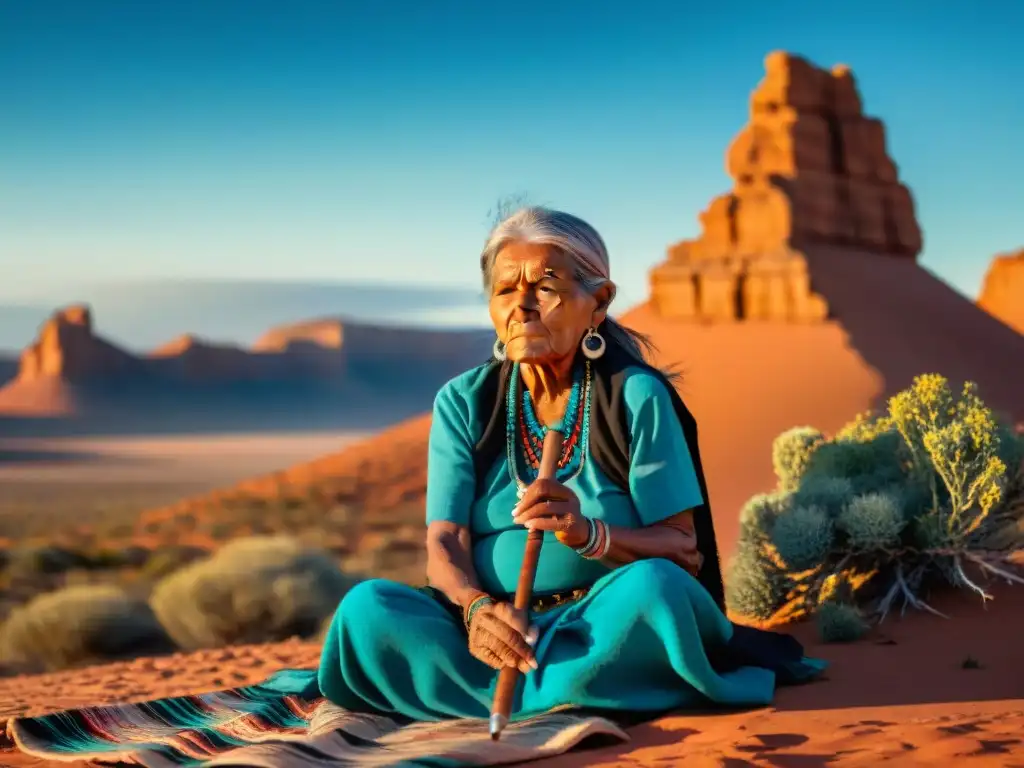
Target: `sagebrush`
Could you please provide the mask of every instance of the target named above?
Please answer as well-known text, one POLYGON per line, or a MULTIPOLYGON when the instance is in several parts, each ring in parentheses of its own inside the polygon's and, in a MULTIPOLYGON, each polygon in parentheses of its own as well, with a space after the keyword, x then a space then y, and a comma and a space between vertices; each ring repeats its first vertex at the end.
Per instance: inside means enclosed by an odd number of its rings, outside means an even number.
POLYGON ((131 596, 121 588, 111 585, 83 585, 70 587, 38 596, 26 604, 14 609, 0 629, 0 661, 15 666, 40 667, 50 671, 113 659, 163 653, 173 650, 172 643, 145 601, 131 596))
POLYGON ((298 540, 285 536, 260 536, 231 541, 207 559, 190 564, 166 577, 156 585, 150 599, 152 609, 173 640, 182 648, 187 650, 236 644, 262 642, 314 635, 356 579, 343 573, 335 561, 324 552, 306 547, 298 540))
POLYGON ((753 497, 741 511, 740 540, 726 580, 729 608, 741 615, 763 620, 814 614, 825 640, 851 640, 865 632, 871 619, 882 621, 897 603, 938 613, 925 599, 928 588, 941 583, 971 589, 984 599, 991 598, 984 583, 986 576, 1024 584, 1012 561, 1024 545, 1024 437, 999 421, 968 382, 957 398, 944 377, 930 373, 916 378, 912 386, 891 398, 883 415, 862 415, 829 439, 811 427, 797 427, 777 437, 771 454, 779 485, 774 492, 753 497))

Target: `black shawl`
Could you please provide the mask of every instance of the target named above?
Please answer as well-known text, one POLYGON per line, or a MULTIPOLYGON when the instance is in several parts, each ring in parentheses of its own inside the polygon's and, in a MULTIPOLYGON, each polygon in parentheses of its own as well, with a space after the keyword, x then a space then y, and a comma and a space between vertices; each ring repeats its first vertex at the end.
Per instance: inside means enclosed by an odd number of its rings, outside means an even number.
MULTIPOLYGON (((697 578, 710 594, 720 609, 725 610, 724 593, 720 562, 708 492, 700 456, 696 421, 672 385, 660 371, 635 359, 609 344, 604 355, 592 363, 592 390, 590 432, 590 453, 599 468, 610 480, 628 493, 628 483, 630 463, 630 436, 622 392, 628 367, 643 367, 664 381, 669 391, 692 458, 704 502, 693 510, 694 522, 698 548, 703 557, 703 564, 697 578)), ((505 451, 506 399, 511 363, 492 360, 487 364, 488 368, 479 392, 481 414, 490 414, 482 435, 475 447, 474 458, 477 478, 481 479, 505 451)))

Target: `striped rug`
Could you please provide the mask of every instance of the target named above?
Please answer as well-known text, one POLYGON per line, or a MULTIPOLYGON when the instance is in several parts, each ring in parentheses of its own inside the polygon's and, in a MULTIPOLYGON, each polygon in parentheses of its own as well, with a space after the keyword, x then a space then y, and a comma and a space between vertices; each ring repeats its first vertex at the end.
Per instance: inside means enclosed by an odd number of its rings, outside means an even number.
POLYGON ((319 697, 314 670, 284 670, 258 685, 156 701, 70 710, 37 717, 12 719, 8 724, 8 737, 24 752, 54 763, 86 760, 101 764, 139 765, 160 768, 184 766, 244 766, 248 768, 297 768, 301 766, 421 766, 433 768, 503 765, 565 753, 590 736, 601 735, 624 741, 629 737, 607 718, 562 711, 511 725, 497 743, 490 741, 485 721, 454 720, 438 723, 410 723, 387 717, 350 713, 319 697))

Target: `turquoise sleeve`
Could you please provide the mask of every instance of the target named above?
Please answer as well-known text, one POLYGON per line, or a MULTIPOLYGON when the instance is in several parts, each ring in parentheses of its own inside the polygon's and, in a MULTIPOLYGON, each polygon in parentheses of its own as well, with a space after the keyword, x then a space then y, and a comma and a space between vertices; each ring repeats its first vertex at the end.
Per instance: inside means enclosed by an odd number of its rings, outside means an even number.
POLYGON ((699 506, 704 501, 692 458, 666 384, 652 374, 642 371, 629 376, 624 383, 623 393, 630 430, 631 443, 629 481, 631 496, 642 525, 652 525, 680 512, 699 506))
POLYGON ((466 401, 450 382, 440 390, 434 401, 428 447, 426 502, 426 522, 445 521, 468 527, 476 489, 476 482, 470 434, 470 418, 466 401))

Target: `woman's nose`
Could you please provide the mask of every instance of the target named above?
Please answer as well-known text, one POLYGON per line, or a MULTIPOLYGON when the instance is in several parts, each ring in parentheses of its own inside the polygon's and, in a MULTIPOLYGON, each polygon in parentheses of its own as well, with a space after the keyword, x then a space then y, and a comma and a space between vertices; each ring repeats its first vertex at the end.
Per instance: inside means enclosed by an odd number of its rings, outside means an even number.
POLYGON ((536 312, 538 307, 536 297, 533 292, 528 290, 518 292, 517 296, 516 307, 517 312, 527 314, 536 312))

